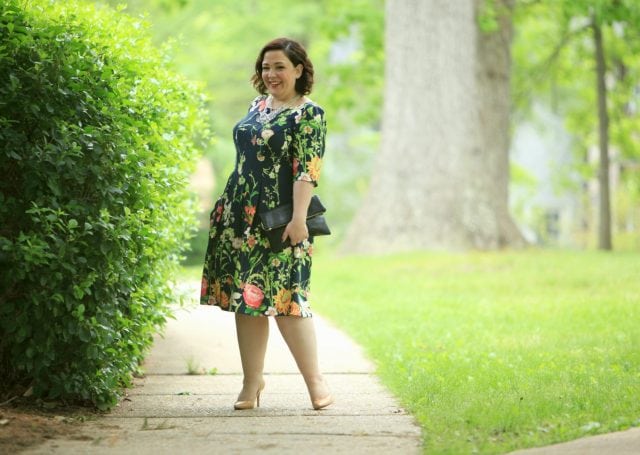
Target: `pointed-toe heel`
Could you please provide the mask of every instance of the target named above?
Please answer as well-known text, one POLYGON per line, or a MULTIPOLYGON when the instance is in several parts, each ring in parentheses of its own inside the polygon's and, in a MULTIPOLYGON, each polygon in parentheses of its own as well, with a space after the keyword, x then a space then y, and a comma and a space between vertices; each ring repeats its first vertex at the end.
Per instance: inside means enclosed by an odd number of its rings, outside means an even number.
POLYGON ((255 407, 260 407, 260 395, 265 386, 264 382, 257 391, 255 400, 251 400, 237 401, 234 404, 234 410, 245 410, 252 409, 255 407))

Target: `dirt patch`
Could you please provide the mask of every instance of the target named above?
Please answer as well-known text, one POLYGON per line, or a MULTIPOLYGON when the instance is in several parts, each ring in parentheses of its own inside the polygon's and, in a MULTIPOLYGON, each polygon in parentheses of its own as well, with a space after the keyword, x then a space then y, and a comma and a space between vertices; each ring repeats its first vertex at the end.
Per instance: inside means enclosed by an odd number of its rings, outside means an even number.
POLYGON ((50 409, 45 408, 42 404, 23 402, 21 403, 14 403, 0 407, 0 453, 16 453, 31 447, 37 446, 48 440, 61 438, 68 439, 82 440, 93 439, 81 433, 79 424, 98 415, 93 411, 86 408, 64 407, 48 404, 50 409))

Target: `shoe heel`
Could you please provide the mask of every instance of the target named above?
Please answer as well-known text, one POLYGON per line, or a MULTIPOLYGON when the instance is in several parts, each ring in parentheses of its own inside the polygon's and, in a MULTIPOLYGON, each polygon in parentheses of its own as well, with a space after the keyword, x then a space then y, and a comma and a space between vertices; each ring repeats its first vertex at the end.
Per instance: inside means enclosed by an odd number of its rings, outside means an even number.
POLYGON ((255 400, 237 401, 234 405, 234 409, 239 410, 246 410, 260 407, 260 395, 264 387, 264 381, 261 386, 256 393, 256 396, 255 400))

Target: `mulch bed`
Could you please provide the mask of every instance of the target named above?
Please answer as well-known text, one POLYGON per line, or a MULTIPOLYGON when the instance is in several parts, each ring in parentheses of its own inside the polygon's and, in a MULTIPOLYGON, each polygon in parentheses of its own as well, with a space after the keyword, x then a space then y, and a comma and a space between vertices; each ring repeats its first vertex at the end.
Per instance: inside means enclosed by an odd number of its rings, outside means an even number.
POLYGON ((88 436, 82 435, 79 424, 100 414, 89 408, 73 406, 67 406, 57 403, 29 400, 20 398, 0 406, 0 453, 15 453, 41 444, 48 440, 60 438, 82 440, 86 440, 88 436))

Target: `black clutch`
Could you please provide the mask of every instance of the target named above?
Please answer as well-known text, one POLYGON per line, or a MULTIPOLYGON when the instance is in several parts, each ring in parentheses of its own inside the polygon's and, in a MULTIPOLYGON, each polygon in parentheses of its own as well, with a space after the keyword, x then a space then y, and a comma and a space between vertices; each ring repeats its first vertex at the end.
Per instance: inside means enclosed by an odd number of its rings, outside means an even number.
MULTIPOLYGON (((288 237, 284 243, 282 240, 282 236, 287 225, 291 220, 293 213, 293 204, 289 203, 259 214, 262 226, 269 241, 272 251, 278 252, 291 245, 290 244, 288 237)), ((306 222, 310 237, 311 236, 327 235, 331 234, 330 230, 323 215, 326 211, 318 196, 314 195, 311 199, 307 213, 307 218, 306 222)))

